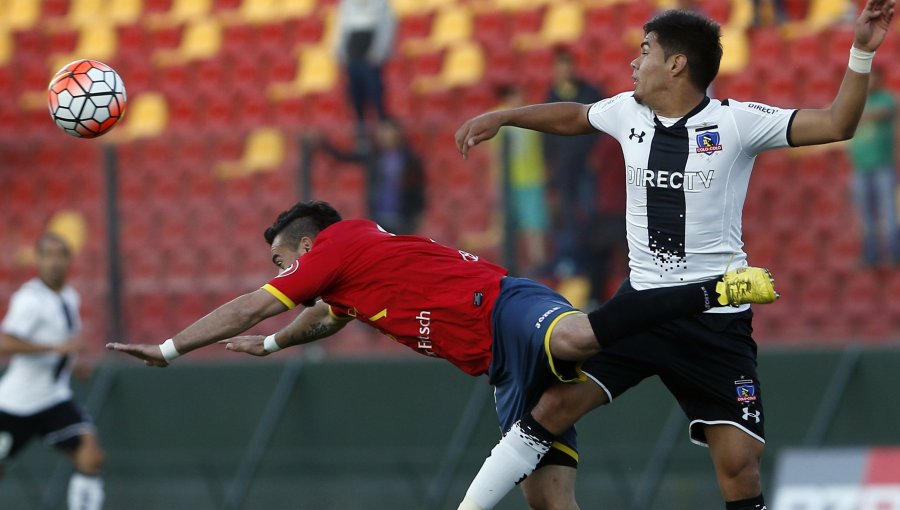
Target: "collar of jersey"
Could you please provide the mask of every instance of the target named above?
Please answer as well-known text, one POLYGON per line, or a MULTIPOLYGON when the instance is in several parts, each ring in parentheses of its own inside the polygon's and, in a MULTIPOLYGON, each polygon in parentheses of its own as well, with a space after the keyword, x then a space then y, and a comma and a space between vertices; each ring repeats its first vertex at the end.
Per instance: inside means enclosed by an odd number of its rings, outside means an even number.
POLYGON ((657 128, 667 130, 683 128, 691 117, 697 114, 705 108, 710 103, 710 99, 708 96, 704 96, 703 100, 693 109, 671 126, 667 127, 661 122, 654 111, 653 117, 654 123, 657 128))

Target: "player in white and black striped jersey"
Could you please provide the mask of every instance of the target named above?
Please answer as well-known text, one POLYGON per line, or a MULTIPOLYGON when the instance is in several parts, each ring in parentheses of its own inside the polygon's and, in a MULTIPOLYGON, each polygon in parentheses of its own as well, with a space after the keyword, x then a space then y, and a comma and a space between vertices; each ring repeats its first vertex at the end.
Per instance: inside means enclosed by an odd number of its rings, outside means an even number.
MULTIPOLYGON (((494 136, 504 124, 569 136, 603 130, 618 140, 624 150, 627 194, 626 215, 631 274, 620 292, 687 283, 747 264, 741 238, 741 213, 755 157, 764 150, 787 146, 817 145, 848 139, 853 135, 864 108, 872 59, 889 31, 895 8, 895 0, 869 0, 856 22, 849 63, 839 92, 830 106, 820 109, 784 109, 756 102, 710 99, 705 93, 717 73, 722 53, 719 25, 701 15, 684 11, 666 11, 646 24, 639 56, 631 62, 635 89, 593 104, 553 103, 487 113, 466 121, 456 133, 456 143, 464 158, 471 147, 494 136)), ((605 404, 649 376, 659 376, 690 418, 690 438, 709 447, 726 510, 764 510, 759 468, 764 445, 762 396, 756 370, 756 345, 751 336, 751 312, 746 308, 722 309, 674 321, 611 346, 584 364, 584 372, 597 384, 557 385, 547 390, 538 404, 497 445, 468 490, 461 509, 491 509, 515 483, 532 472, 546 449, 544 445, 592 409, 605 404)), ((575 509, 574 490, 575 468, 550 464, 534 472, 521 484, 531 508, 575 509)))
POLYGON ((34 438, 39 437, 71 458, 76 470, 68 483, 68 510, 100 510, 104 499, 104 490, 101 475, 104 454, 101 448, 90 416, 74 399, 69 382, 74 358, 81 345, 80 337, 79 294, 65 282, 71 261, 71 251, 65 240, 56 234, 47 233, 40 238, 36 246, 37 277, 26 282, 12 296, 7 314, 0 325, 0 353, 12 355, 10 364, 0 380, 0 476, 6 463, 18 454, 24 446, 34 438))

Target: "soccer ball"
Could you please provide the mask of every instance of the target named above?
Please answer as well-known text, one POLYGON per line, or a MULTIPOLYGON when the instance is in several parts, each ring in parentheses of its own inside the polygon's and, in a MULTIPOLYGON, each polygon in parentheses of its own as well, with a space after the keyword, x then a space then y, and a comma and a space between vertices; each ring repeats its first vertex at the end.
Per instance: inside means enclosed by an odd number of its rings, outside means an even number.
POLYGON ((109 131, 124 114, 126 106, 126 92, 121 78, 111 67, 99 61, 83 59, 71 62, 58 71, 50 82, 48 89, 49 111, 56 124, 67 133, 76 137, 89 138, 97 137, 109 131))

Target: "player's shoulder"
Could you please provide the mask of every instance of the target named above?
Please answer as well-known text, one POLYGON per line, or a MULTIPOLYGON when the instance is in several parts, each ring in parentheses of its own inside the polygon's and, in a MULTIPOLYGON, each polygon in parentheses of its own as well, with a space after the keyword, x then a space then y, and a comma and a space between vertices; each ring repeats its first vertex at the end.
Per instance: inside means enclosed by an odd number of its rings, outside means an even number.
POLYGON ((768 117, 775 116, 788 111, 793 111, 793 108, 783 108, 771 105, 758 101, 740 101, 731 98, 721 100, 721 106, 726 107, 732 112, 739 115, 748 115, 760 117, 768 117))
POLYGON ((591 105, 590 110, 590 114, 598 114, 610 111, 610 110, 628 107, 640 108, 640 105, 633 99, 634 91, 626 91, 600 100, 591 105))

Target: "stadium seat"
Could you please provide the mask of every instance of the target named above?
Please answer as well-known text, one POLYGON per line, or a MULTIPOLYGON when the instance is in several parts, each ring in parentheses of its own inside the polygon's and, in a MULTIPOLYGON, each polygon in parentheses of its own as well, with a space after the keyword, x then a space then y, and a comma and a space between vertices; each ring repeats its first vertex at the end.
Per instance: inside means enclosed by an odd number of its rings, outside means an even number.
POLYGON ((169 10, 163 13, 150 13, 145 17, 144 21, 148 26, 153 28, 170 27, 203 19, 207 17, 211 10, 213 4, 212 0, 173 0, 169 10))
POLYGON ((292 82, 271 84, 268 92, 270 97, 277 100, 294 96, 327 92, 332 90, 338 82, 338 66, 330 48, 321 45, 304 47, 300 50, 296 76, 292 82))
POLYGON ((431 28, 427 37, 423 39, 408 39, 403 42, 403 54, 414 55, 437 51, 469 41, 472 37, 473 29, 473 14, 466 4, 449 3, 434 14, 431 28))
POLYGON ((34 0, 7 0, 4 2, 0 3, 0 19, 3 19, 5 28, 11 31, 27 31, 32 29, 36 24, 39 19, 41 12, 41 3, 34 0))
POLYGON ((576 1, 564 1, 557 3, 550 4, 542 14, 539 30, 532 32, 519 31, 514 39, 515 45, 522 50, 526 50, 539 46, 551 46, 555 45, 573 43, 581 37, 584 30, 584 7, 576 1))
POLYGON ((721 43, 724 51, 720 66, 720 75, 726 75, 738 73, 742 73, 748 65, 750 52, 749 46, 745 30, 742 28, 735 28, 725 25, 722 29, 721 43))
POLYGON ((129 139, 155 137, 165 132, 168 122, 168 106, 165 98, 161 93, 153 92, 148 92, 135 97, 130 101, 128 114, 124 119, 124 124, 121 128, 124 132, 124 138, 129 139))
POLYGON ((220 161, 216 166, 216 172, 219 177, 226 179, 244 176, 258 172, 270 172, 279 169, 285 157, 285 141, 283 133, 276 128, 266 128, 256 129, 248 138, 241 159, 236 161, 220 161))
POLYGON ((157 64, 166 65, 178 64, 195 60, 212 58, 219 52, 222 41, 222 29, 220 21, 210 18, 203 18, 192 22, 184 29, 179 47, 173 50, 158 50, 154 56, 154 60, 157 64))
POLYGON ((430 93, 438 90, 475 85, 483 77, 485 65, 485 58, 480 46, 474 42, 466 42, 454 46, 448 49, 444 56, 440 72, 435 76, 419 76, 413 87, 420 93, 430 93))

